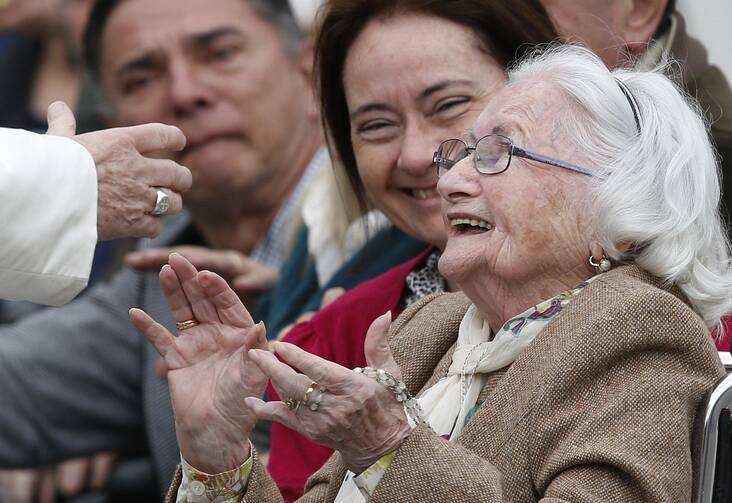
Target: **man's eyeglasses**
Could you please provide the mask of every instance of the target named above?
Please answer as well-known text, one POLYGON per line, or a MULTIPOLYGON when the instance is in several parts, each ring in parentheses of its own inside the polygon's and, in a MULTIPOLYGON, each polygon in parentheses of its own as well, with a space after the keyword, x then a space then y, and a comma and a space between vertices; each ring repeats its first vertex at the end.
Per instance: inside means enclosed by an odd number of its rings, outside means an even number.
POLYGON ((470 147, 467 143, 460 139, 450 139, 443 142, 433 156, 433 163, 436 167, 438 177, 442 176, 456 164, 474 152, 473 163, 476 170, 481 174, 492 175, 503 173, 509 168, 513 156, 519 157, 574 171, 585 175, 592 176, 592 171, 568 162, 559 160, 520 148, 514 145, 511 139, 503 135, 491 134, 478 139, 474 147, 470 147))

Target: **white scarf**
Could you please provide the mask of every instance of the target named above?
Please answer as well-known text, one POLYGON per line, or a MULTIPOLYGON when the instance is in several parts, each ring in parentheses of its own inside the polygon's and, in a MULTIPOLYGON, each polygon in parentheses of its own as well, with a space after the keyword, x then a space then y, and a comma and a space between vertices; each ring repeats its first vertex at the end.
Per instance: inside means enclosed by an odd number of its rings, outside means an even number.
MULTIPOLYGON (((490 328, 475 305, 471 303, 460 324, 456 349, 447 374, 417 398, 434 433, 453 441, 459 436, 466 422, 468 415, 475 406, 488 374, 511 364, 556 314, 594 278, 592 278, 574 289, 530 308, 505 323, 492 340, 490 328)), ((367 500, 354 481, 355 475, 349 470, 334 503, 365 503, 367 500)), ((373 488, 381 478, 377 475, 373 488)))

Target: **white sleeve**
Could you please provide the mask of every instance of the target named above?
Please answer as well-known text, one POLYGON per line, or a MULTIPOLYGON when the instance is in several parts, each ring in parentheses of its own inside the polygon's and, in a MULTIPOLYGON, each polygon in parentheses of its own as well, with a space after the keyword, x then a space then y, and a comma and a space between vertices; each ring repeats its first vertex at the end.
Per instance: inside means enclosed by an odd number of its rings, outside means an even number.
POLYGON ((87 284, 97 238, 96 224, 97 212, 97 181, 95 164, 89 152, 77 142, 66 138, 36 134, 20 130, 0 128, 0 220, 2 224, 2 236, 0 240, 0 299, 25 300, 52 305, 61 305, 73 299, 87 284))

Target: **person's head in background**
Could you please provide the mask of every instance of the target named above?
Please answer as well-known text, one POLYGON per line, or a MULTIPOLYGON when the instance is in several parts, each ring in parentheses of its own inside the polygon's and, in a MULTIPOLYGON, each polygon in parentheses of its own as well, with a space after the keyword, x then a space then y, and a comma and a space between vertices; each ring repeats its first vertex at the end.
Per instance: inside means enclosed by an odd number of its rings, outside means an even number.
POLYGON ((349 182, 365 208, 373 206, 379 209, 401 230, 416 238, 439 247, 444 247, 446 235, 440 210, 441 200, 435 189, 437 181, 431 155, 442 141, 469 128, 494 94, 504 86, 506 67, 535 45, 553 40, 556 34, 548 17, 538 0, 459 0, 448 2, 425 0, 333 0, 325 3, 319 36, 316 42, 316 63, 323 118, 332 150, 342 163, 349 182))
POLYGON ((540 0, 552 19, 560 35, 570 42, 581 42, 598 54, 607 65, 612 68, 629 64, 638 59, 646 51, 649 43, 659 34, 666 30, 670 22, 670 17, 675 8, 675 0, 540 0))
POLYGON ((66 102, 77 112, 77 132, 84 132, 101 127, 96 111, 94 96, 83 77, 81 69, 81 38, 94 0, 6 0, 0 8, 0 33, 10 33, 14 41, 3 56, 0 69, 0 86, 8 86, 2 88, 3 97, 0 101, 0 126, 21 128, 40 132, 45 130, 47 109, 50 104, 59 100, 66 102))
POLYGON ((267 213, 278 207, 296 184, 302 172, 322 142, 317 112, 311 92, 309 62, 301 56, 301 33, 285 0, 99 0, 95 6, 85 38, 85 61, 99 80, 114 121, 121 125, 149 122, 162 122, 179 126, 189 140, 178 161, 192 169, 194 183, 185 200, 196 221, 203 213, 210 224, 239 215, 261 212, 267 226, 267 213))
POLYGON ((38 36, 53 35, 58 34, 67 40, 70 48, 77 52, 80 48, 82 35, 94 0, 10 0, 0 8, 0 32, 9 31, 18 31, 38 36))

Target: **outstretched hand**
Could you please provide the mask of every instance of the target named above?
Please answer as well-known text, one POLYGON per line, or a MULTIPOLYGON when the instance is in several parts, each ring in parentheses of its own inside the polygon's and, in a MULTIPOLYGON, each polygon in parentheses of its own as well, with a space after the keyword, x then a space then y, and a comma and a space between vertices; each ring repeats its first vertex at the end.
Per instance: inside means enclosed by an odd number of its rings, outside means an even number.
POLYGON ((215 473, 231 470, 242 464, 250 456, 248 438, 257 420, 256 415, 244 401, 245 397, 262 397, 268 377, 251 363, 248 350, 257 349, 264 352, 268 350, 263 324, 255 324, 238 297, 221 277, 208 271, 198 272, 190 262, 180 255, 172 254, 167 265, 160 272, 161 287, 177 323, 195 319, 199 325, 181 330, 176 337, 140 309, 130 309, 130 320, 155 347, 165 362, 176 421, 176 431, 182 455, 191 465, 204 472, 215 473))
POLYGON ((161 230, 160 216, 151 214, 157 202, 157 189, 168 195, 169 204, 162 214, 176 214, 182 210, 182 199, 180 193, 187 191, 192 183, 192 175, 188 169, 169 159, 161 159, 153 157, 162 154, 170 155, 184 148, 186 141, 185 136, 177 127, 161 124, 146 124, 122 128, 117 128, 76 135, 76 120, 70 108, 64 102, 55 102, 48 108, 48 135, 68 137, 85 147, 95 162, 98 188, 97 231, 100 240, 124 237, 155 237, 161 230))
MULTIPOLYGON (((274 346, 275 351, 286 363, 281 362, 269 351, 249 350, 250 357, 270 379, 278 394, 285 400, 294 400, 289 406, 283 401, 264 402, 257 398, 247 398, 246 402, 261 419, 277 421, 317 442, 340 452, 346 466, 357 474, 386 454, 396 449, 407 437, 411 431, 402 404, 397 401, 393 393, 370 378, 311 354, 291 344, 278 342, 274 346), (326 391, 320 396, 316 411, 310 408, 311 403, 301 403, 313 382, 326 391), (294 411, 292 404, 301 401, 294 411), (299 369, 302 373, 296 372, 293 368, 299 369)), ((388 345, 387 334, 392 314, 386 313, 373 322, 367 334, 364 349, 368 365, 385 370, 400 380, 401 374, 388 345)), ((316 398, 313 391, 308 397, 311 401, 316 398)))

